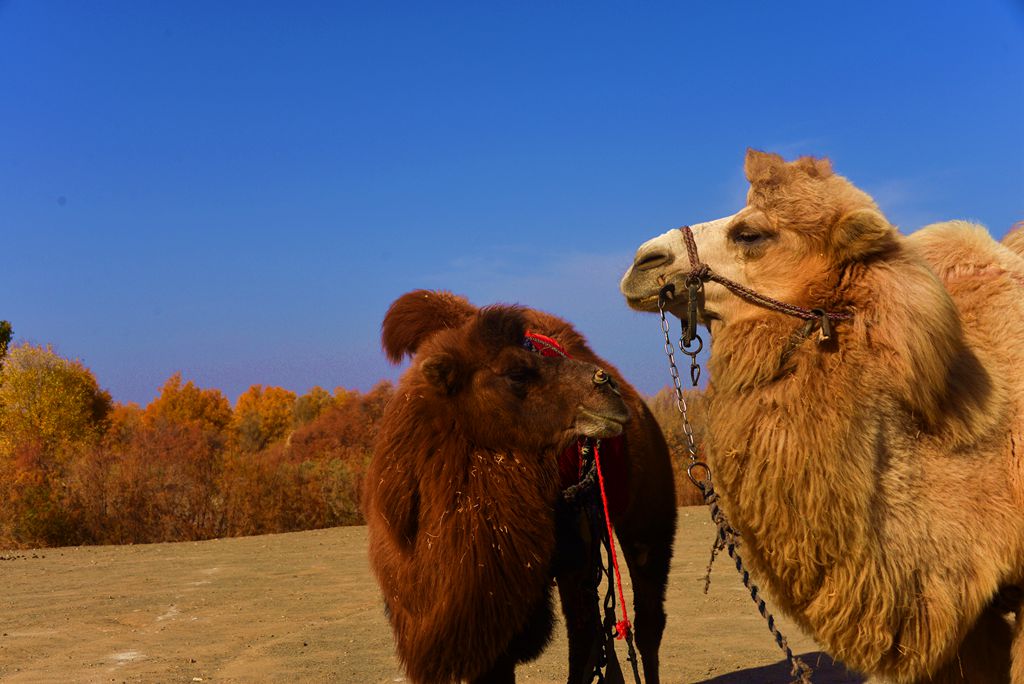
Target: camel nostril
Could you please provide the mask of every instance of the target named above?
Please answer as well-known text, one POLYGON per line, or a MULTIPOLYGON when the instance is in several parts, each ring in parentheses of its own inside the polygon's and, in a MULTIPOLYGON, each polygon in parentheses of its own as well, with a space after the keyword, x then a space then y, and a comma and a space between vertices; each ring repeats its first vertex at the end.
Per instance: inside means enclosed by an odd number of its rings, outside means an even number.
POLYGON ((638 254, 634 262, 634 269, 640 271, 648 270, 671 264, 675 257, 669 253, 663 252, 659 250, 654 250, 644 253, 638 254))

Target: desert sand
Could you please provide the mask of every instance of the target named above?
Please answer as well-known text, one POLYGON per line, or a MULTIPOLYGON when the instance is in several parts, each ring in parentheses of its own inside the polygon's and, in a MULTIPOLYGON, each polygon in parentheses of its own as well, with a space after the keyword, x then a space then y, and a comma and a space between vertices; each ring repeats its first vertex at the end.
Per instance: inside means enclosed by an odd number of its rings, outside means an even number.
MULTIPOLYGON (((0 681, 9 682, 332 682, 376 684, 404 681, 375 583, 366 558, 366 527, 348 527, 298 533, 186 543, 0 551, 0 681)), ((704 507, 682 508, 667 602, 669 621, 661 652, 663 681, 669 684, 787 683, 789 668, 726 555, 716 562, 709 594, 703 594, 704 574, 714 530, 704 507)), ((790 622, 776 616, 793 649, 815 668, 815 684, 833 684, 864 681, 835 662, 790 622)), ((566 644, 560 625, 553 641, 541 658, 518 669, 518 681, 539 684, 564 683, 566 644)))

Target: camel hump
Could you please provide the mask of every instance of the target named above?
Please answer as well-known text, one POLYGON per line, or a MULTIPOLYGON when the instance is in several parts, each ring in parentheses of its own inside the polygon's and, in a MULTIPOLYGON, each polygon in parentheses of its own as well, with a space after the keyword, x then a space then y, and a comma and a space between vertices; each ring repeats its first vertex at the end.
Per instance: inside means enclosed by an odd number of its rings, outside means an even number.
POLYGON ((1020 256, 1024 258, 1024 221, 1018 221, 1002 239, 1002 244, 1009 249, 1020 256))
POLYGON ((408 292, 393 302, 383 320, 381 338, 383 350, 391 362, 397 364, 407 355, 412 357, 424 340, 440 330, 459 327, 478 310, 464 297, 445 291, 436 291, 419 289, 408 292))

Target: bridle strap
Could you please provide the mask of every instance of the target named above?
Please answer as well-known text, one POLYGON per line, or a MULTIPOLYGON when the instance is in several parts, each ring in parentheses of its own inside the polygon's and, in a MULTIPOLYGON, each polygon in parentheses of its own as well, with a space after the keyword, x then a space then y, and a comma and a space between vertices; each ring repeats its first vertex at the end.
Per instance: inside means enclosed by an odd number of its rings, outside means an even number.
POLYGON ((694 236, 690 225, 684 225, 679 228, 683 235, 691 268, 686 277, 687 284, 711 281, 721 284, 734 294, 746 300, 763 307, 808 321, 819 321, 825 337, 831 337, 831 322, 851 319, 854 315, 849 312, 827 312, 819 308, 811 309, 781 301, 760 293, 714 272, 709 265, 700 261, 694 236))
POLYGON ((687 283, 699 280, 702 282, 712 279, 713 273, 708 265, 700 262, 694 237, 690 226, 687 225, 680 228, 683 233, 691 269, 687 277, 687 283))

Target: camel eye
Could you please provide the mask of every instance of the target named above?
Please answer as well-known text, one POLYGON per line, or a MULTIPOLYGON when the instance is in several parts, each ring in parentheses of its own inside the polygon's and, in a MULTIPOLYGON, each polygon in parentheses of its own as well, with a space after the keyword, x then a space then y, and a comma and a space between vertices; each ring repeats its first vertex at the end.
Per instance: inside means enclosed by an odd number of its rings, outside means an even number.
POLYGON ((733 242, 745 246, 753 246, 759 244, 767 238, 764 234, 746 230, 736 231, 732 236, 733 242))
POLYGON ((517 366, 505 371, 504 375, 511 384, 518 385, 522 385, 530 383, 537 378, 538 374, 535 368, 527 366, 517 366))

